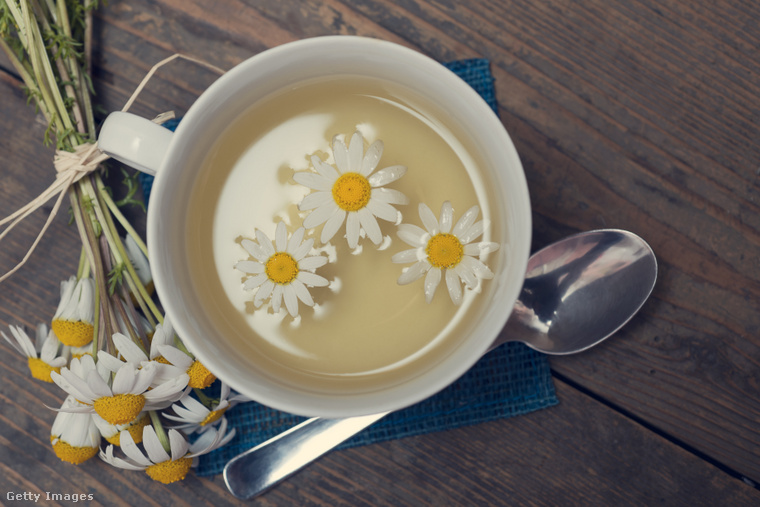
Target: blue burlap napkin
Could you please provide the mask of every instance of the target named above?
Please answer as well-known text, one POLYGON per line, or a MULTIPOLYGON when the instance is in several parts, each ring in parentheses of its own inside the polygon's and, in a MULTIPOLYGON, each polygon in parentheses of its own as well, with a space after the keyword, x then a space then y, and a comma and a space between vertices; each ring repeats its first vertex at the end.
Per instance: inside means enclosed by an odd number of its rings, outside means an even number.
MULTIPOLYGON (((467 373, 452 385, 427 400, 389 415, 344 443, 339 448, 353 447, 520 415, 557 404, 557 400, 546 356, 535 351, 520 343, 507 343, 484 357, 467 373)), ((226 415, 230 426, 236 429, 236 436, 228 445, 200 458, 196 472, 200 476, 217 475, 231 458, 303 421, 303 417, 274 410, 257 403, 252 402, 239 405, 229 410, 226 415)), ((488 59, 467 59, 444 64, 461 77, 477 91, 494 111, 498 112, 488 59)), ((143 175, 142 182, 147 203, 153 178, 143 175)), ((177 121, 164 125, 172 129, 176 127, 177 121)))

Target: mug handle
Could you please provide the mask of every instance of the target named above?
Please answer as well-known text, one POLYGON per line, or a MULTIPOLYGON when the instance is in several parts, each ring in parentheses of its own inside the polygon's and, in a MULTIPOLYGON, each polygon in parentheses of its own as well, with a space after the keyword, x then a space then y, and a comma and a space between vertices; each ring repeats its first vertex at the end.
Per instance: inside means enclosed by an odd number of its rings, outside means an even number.
POLYGON ((173 136, 173 132, 149 120, 133 114, 119 111, 110 113, 103 124, 98 139, 98 148, 105 153, 115 159, 150 175, 155 175, 162 164, 173 136))

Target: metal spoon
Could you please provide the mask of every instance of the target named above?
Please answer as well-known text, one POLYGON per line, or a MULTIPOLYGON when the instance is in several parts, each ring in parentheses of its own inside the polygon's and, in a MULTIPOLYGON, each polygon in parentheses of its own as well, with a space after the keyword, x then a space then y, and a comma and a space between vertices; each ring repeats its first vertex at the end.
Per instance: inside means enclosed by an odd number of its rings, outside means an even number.
MULTIPOLYGON (((635 234, 626 231, 609 229, 588 232, 570 236, 537 252, 530 257, 523 289, 505 327, 490 350, 508 341, 521 341, 541 352, 557 355, 581 352, 599 343, 614 333, 630 320, 651 294, 657 275, 656 259, 649 245, 635 234)), ((387 414, 387 413, 341 419, 310 419, 232 459, 224 468, 224 478, 230 493, 239 498, 249 498, 262 493, 387 414)))

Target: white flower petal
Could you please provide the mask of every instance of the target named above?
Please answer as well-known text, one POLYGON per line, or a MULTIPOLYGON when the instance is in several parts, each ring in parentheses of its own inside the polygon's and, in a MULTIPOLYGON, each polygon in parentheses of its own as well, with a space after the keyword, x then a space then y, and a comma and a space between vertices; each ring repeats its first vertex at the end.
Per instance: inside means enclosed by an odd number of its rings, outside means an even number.
POLYGON ((325 278, 319 275, 306 271, 300 271, 297 275, 296 279, 308 286, 318 287, 325 286, 329 285, 329 281, 325 278))
POLYGON ((248 291, 252 290, 261 285, 268 280, 268 276, 264 271, 246 280, 243 284, 243 289, 248 291))
POLYGON ((470 228, 477 218, 479 211, 479 206, 475 205, 466 211, 460 218, 457 222, 452 232, 456 237, 461 239, 465 232, 470 228))
POLYGON ((384 145, 381 140, 377 140, 369 146, 362 162, 360 174, 366 177, 369 176, 376 167, 383 153, 384 145))
POLYGON ((63 358, 59 358, 57 357, 61 344, 56 335, 51 331, 43 343, 40 352, 40 359, 49 364, 58 359, 64 359, 64 365, 67 361, 63 358))
POLYGON ((414 249, 410 249, 399 252, 393 255, 391 259, 392 263, 403 263, 401 264, 417 262, 423 258, 423 256, 420 248, 414 249))
POLYGON ((435 292, 441 280, 442 276, 441 269, 434 267, 429 269, 425 278, 424 285, 424 291, 427 304, 431 303, 435 292))
POLYGON ((428 261, 424 260, 420 260, 402 272, 402 273, 396 282, 400 285, 404 285, 412 282, 420 278, 432 267, 428 261))
POLYGON ((314 242, 314 238, 309 238, 293 251, 292 250, 291 255, 296 262, 298 262, 304 258, 311 250, 314 242))
MULTIPOLYGON (((148 425, 143 428, 143 445, 148 457, 152 463, 162 463, 171 459, 170 455, 166 452, 157 435, 153 426, 148 425)), ((169 430, 173 432, 177 430, 169 430)))
POLYGON ((323 161, 317 156, 313 155, 311 158, 312 165, 318 172, 321 175, 328 181, 333 182, 339 178, 339 174, 333 166, 323 161))
POLYGON ((282 303, 283 286, 279 284, 275 284, 272 292, 271 299, 271 303, 274 313, 279 313, 280 308, 282 303))
POLYGON ((460 305, 462 301, 462 290, 460 281, 459 277, 454 270, 448 269, 447 268, 445 276, 447 288, 452 301, 456 305, 460 305))
POLYGON ((479 278, 484 279, 490 279, 494 277, 494 273, 483 263, 477 259, 470 256, 464 256, 460 262, 460 263, 465 265, 469 269, 479 278))
POLYGON ((383 202, 390 204, 396 204, 405 205, 409 203, 409 198, 401 192, 397 190, 388 188, 381 187, 371 189, 371 198, 383 202))
POLYGON ((392 206, 388 203, 371 198, 366 207, 371 213, 377 217, 390 222, 395 223, 398 219, 399 212, 392 206))
POLYGON ((347 172, 361 173, 362 167, 362 158, 364 150, 364 142, 363 137, 359 131, 355 131, 349 143, 348 156, 348 168, 347 172))
POLYGON ((334 216, 337 212, 342 211, 332 199, 330 201, 311 212, 303 221, 303 227, 307 229, 312 229, 326 222, 334 216))
POLYGON ((152 464, 148 461, 148 465, 138 465, 129 461, 113 456, 113 445, 108 445, 105 451, 100 450, 99 456, 103 461, 115 467, 132 471, 142 471, 152 464))
POLYGON ((165 345, 159 347, 159 351, 163 357, 173 365, 178 367, 185 371, 192 365, 193 359, 185 353, 172 346, 165 345))
POLYGON ((324 256, 320 255, 306 257, 298 261, 299 270, 312 270, 327 264, 328 258, 324 256))
POLYGON ((174 461, 184 457, 189 451, 189 444, 183 436, 176 430, 170 429, 168 432, 169 439, 171 452, 171 459, 174 461))
POLYGON ((22 354, 28 357, 37 357, 37 351, 35 345, 24 330, 24 329, 19 326, 8 326, 18 346, 14 346, 14 343, 6 337, 6 341, 22 354))
POLYGON ((296 251, 301 244, 303 240, 305 233, 304 227, 299 227, 291 236, 287 244, 285 251, 292 254, 296 251))
POLYGON ((262 252, 263 252, 267 259, 276 253, 275 247, 269 237, 262 231, 256 228, 255 232, 256 240, 261 248, 262 252))
POLYGON ((478 243, 465 244, 464 248, 464 254, 475 257, 479 257, 486 254, 493 252, 499 249, 500 245, 494 242, 482 242, 478 243))
POLYGON ((244 260, 236 263, 234 267, 238 270, 248 274, 259 274, 264 272, 265 266, 261 262, 244 260))
POLYGON ((420 203, 418 207, 418 212, 424 226, 428 233, 432 236, 436 235, 440 232, 440 228, 438 220, 435 215, 429 207, 424 203, 420 203))
MULTIPOLYGON (((127 457, 142 467, 147 467, 153 464, 140 450, 135 443, 129 431, 124 430, 120 434, 120 447, 127 457)), ((143 436, 149 429, 153 430, 152 426, 146 426, 143 430, 143 436)))
MULTIPOLYGON (((107 397, 113 394, 120 394, 120 392, 116 392, 108 386, 96 370, 92 370, 88 372, 87 381, 87 387, 92 395, 92 401, 101 397, 107 397)), ((88 400, 77 398, 80 402, 85 402, 88 400)), ((119 387, 116 383, 116 378, 114 378, 113 384, 118 387, 119 387)), ((125 382, 129 382, 129 377, 127 377, 125 382)), ((122 379, 125 377, 122 374, 122 379)))
POLYGON ((296 295, 302 302, 308 306, 313 306, 314 302, 308 290, 304 284, 300 280, 296 279, 291 284, 296 295))
POLYGON ((445 201, 442 205, 440 213, 440 220, 439 218, 440 230, 441 232, 447 234, 451 232, 451 228, 453 223, 453 208, 450 201, 445 201))
POLYGON ((358 214, 355 212, 348 212, 346 222, 346 234, 348 245, 351 249, 355 249, 358 244, 360 233, 360 222, 358 214))
POLYGON ((248 239, 242 239, 241 245, 246 251, 258 261, 263 263, 267 261, 270 256, 271 255, 267 255, 263 248, 260 245, 253 241, 248 239))
POLYGON ((430 236, 428 232, 418 226, 411 224, 400 224, 397 230, 397 234, 400 239, 411 246, 416 247, 422 247, 426 246, 430 236))
POLYGON ((310 211, 333 201, 333 197, 331 192, 323 191, 319 191, 308 194, 304 197, 298 205, 298 209, 302 211, 310 211))
POLYGON ((487 224, 483 221, 478 221, 467 229, 466 231, 459 236, 460 241, 464 244, 470 243, 484 233, 487 224))
MULTIPOLYGON (((98 364, 103 367, 111 373, 117 372, 125 363, 124 361, 115 357, 104 350, 100 350, 98 353, 98 364)), ((142 360, 135 362, 135 364, 139 364, 142 360)))
POLYGON ((407 168, 401 165, 396 165, 387 167, 371 175, 368 179, 371 187, 380 187, 397 180, 403 176, 406 172, 407 168))
POLYGON ((298 299, 295 290, 291 284, 283 286, 283 297, 285 304, 286 308, 291 316, 295 318, 298 314, 298 299))
POLYGON ((342 225, 346 217, 346 211, 339 208, 333 202, 334 210, 332 215, 326 222, 322 230, 320 239, 322 243, 327 243, 335 235, 342 225))
POLYGON ((114 344, 122 357, 128 362, 135 364, 138 364, 149 359, 145 352, 135 343, 129 338, 123 334, 119 333, 114 333, 112 337, 114 344))
MULTIPOLYGON (((130 393, 134 395, 139 393, 132 393, 132 389, 137 379, 137 371, 135 367, 129 363, 125 363, 115 374, 112 384, 111 389, 114 395, 130 393)), ((151 375, 155 376, 155 370, 151 375)))
POLYGON ((477 286, 478 280, 473 271, 467 267, 465 263, 460 262, 454 269, 456 273, 462 280, 469 289, 475 289, 477 286))
POLYGON ((287 228, 284 222, 280 221, 277 225, 275 233, 275 250, 278 252, 283 252, 286 250, 288 241, 288 235, 287 228))
POLYGON ((344 142, 340 138, 336 136, 333 140, 333 155, 338 171, 342 174, 349 172, 348 154, 348 150, 344 142))
POLYGON ((365 206, 356 212, 361 226, 364 230, 369 238, 375 245, 379 245, 382 241, 382 233, 376 219, 370 210, 365 206))
POLYGON ((254 299, 254 303, 259 300, 257 307, 260 306, 260 302, 264 300, 271 295, 273 288, 274 290, 275 283, 271 280, 266 280, 261 286, 256 293, 254 299))
POLYGON ((306 171, 302 172, 296 172, 293 176, 294 180, 298 183, 309 188, 319 191, 331 191, 333 182, 320 174, 314 173, 310 171, 306 171))

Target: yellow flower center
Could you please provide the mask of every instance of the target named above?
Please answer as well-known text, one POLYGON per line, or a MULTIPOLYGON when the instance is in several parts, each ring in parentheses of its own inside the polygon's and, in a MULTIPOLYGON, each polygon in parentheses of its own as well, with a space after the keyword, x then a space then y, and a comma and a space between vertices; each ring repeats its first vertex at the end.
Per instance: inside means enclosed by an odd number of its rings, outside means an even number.
POLYGON ((77 465, 93 457, 98 453, 99 449, 98 447, 75 447, 63 441, 58 436, 51 436, 51 442, 56 456, 63 461, 77 465))
POLYGON ((223 416, 226 411, 228 407, 227 408, 216 410, 209 413, 204 420, 199 423, 200 426, 204 426, 207 425, 212 424, 217 421, 223 416))
POLYGON ((145 469, 146 473, 154 480, 165 484, 169 484, 184 479, 192 465, 192 458, 183 457, 177 460, 171 460, 151 465, 145 469))
POLYGON ((432 237, 428 242, 426 249, 429 262, 435 267, 440 268, 452 268, 460 262, 463 256, 464 248, 456 236, 446 233, 439 233, 432 237))
POLYGON ((278 284, 284 285, 288 284, 294 280, 299 272, 298 265, 294 258, 289 254, 285 252, 278 252, 271 256, 267 261, 265 267, 265 271, 269 279, 278 284))
MULTIPOLYGON (((147 415, 144 415, 124 429, 129 432, 135 444, 138 444, 142 442, 143 428, 151 423, 147 415)), ((121 431, 117 431, 116 434, 109 437, 105 437, 108 442, 116 446, 120 446, 120 437, 121 431)))
POLYGON ((171 365, 171 364, 167 359, 162 356, 158 356, 152 360, 158 362, 156 363, 171 365))
POLYGON ((52 371, 60 373, 60 367, 52 367, 41 359, 33 357, 28 357, 28 366, 33 377, 39 380, 51 383, 53 382, 50 375, 52 371))
POLYGON ((119 394, 112 396, 99 398, 94 401, 93 406, 96 413, 109 423, 114 425, 125 424, 135 419, 141 412, 145 404, 145 399, 142 395, 130 394, 119 394))
POLYGON ((202 364, 199 361, 195 360, 187 372, 190 379, 188 383, 188 387, 202 389, 210 386, 217 378, 202 364))
POLYGON ((51 327, 61 342, 65 345, 73 347, 81 347, 91 342, 93 338, 94 327, 91 323, 80 321, 76 322, 58 319, 54 319, 51 324, 51 327))
POLYGON ((335 203, 342 209, 346 211, 357 211, 367 205, 371 196, 371 187, 367 179, 360 174, 351 172, 342 175, 333 183, 332 193, 335 203))

